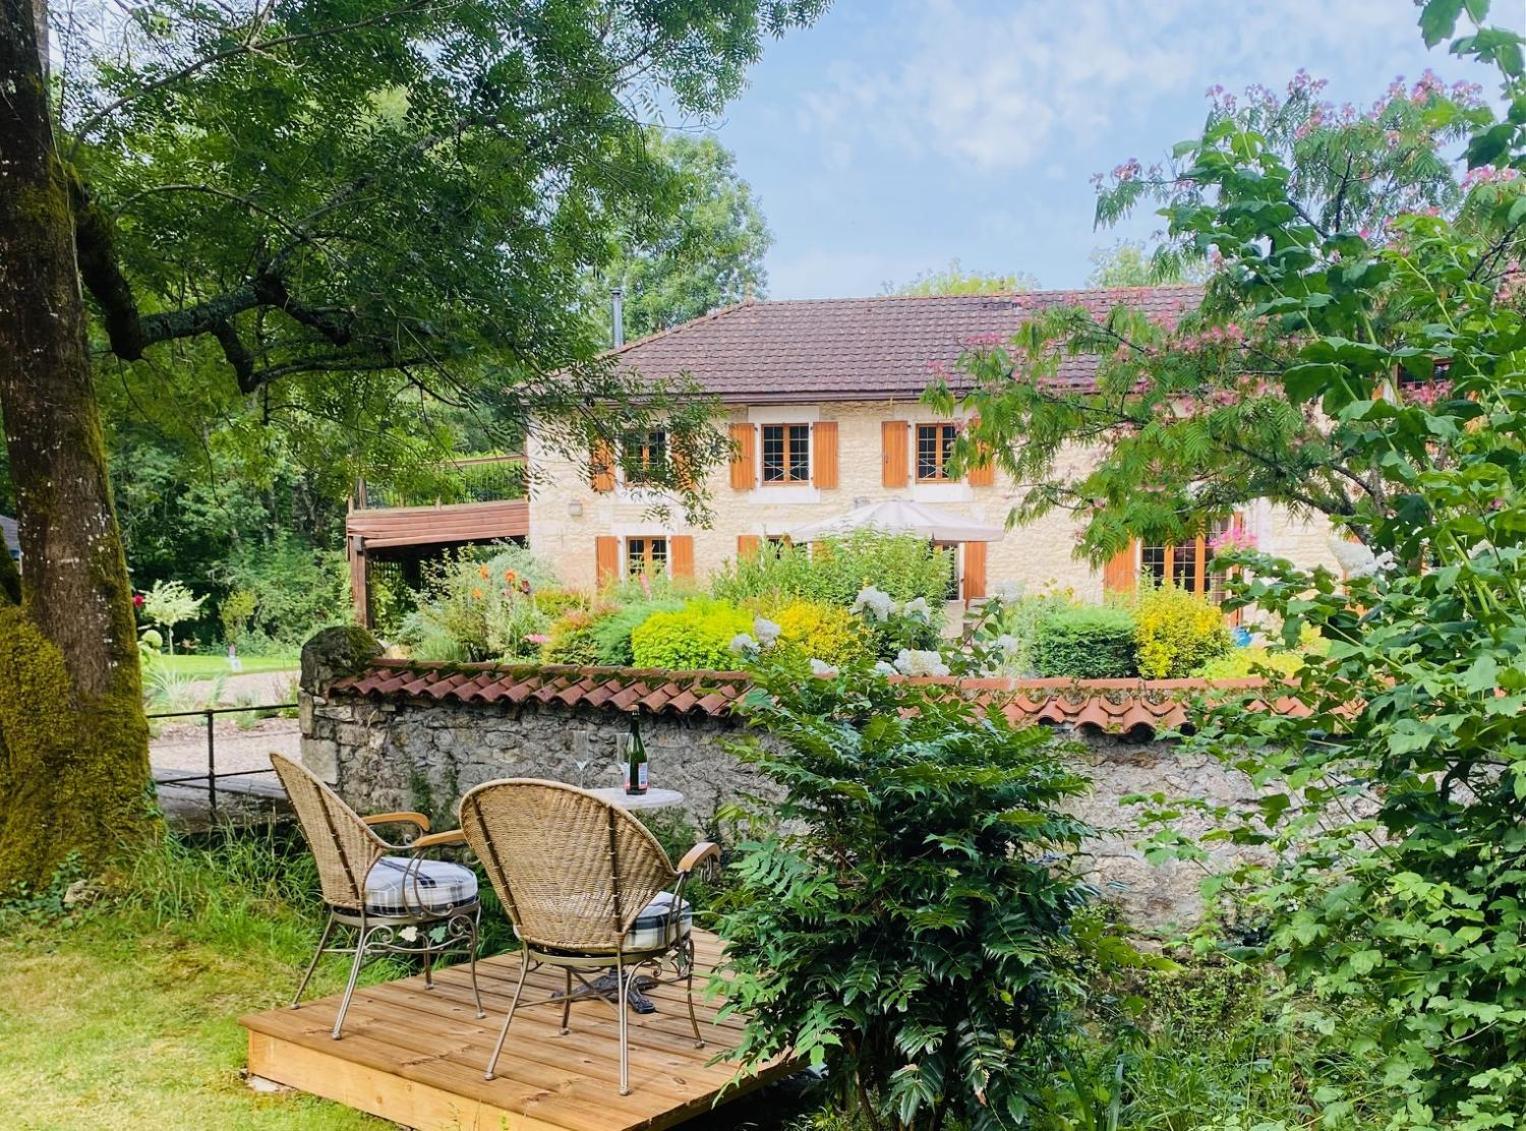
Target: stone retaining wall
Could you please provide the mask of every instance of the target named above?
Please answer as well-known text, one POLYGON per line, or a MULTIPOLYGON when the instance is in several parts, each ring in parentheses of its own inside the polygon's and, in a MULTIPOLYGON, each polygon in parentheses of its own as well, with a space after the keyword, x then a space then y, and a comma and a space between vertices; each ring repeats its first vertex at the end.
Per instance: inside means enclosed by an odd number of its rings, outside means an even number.
MULTIPOLYGON (((361 812, 418 808, 447 823, 462 792, 483 781, 512 776, 545 777, 593 787, 619 784, 618 742, 629 732, 629 718, 619 712, 546 706, 511 707, 304 693, 302 697, 303 760, 361 812)), ((1094 882, 1136 928, 1161 931, 1193 923, 1199 916, 1198 884, 1205 872, 1198 864, 1151 865, 1135 846, 1133 807, 1122 804, 1124 796, 1161 792, 1228 803, 1251 795, 1247 779, 1201 756, 1185 755, 1177 744, 1072 732, 1067 737, 1082 740, 1074 753, 1093 780, 1093 790, 1075 808, 1100 833, 1087 847, 1094 882)), ((718 808, 741 793, 767 794, 768 786, 724 748, 739 735, 737 724, 723 718, 661 716, 642 718, 654 785, 683 791, 689 816, 700 828, 715 831, 718 808)), ((1200 818, 1187 817, 1181 827, 1188 832, 1207 831, 1200 818)), ((1242 850, 1223 845, 1215 850, 1222 864, 1242 850)))

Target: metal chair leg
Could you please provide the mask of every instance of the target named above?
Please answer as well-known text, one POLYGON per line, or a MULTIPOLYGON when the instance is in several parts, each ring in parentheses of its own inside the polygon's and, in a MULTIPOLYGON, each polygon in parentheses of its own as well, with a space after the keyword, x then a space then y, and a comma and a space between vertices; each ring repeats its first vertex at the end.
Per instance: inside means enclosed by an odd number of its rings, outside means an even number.
POLYGON ((477 924, 475 919, 468 922, 469 956, 469 977, 476 1007, 476 1019, 485 1019, 485 1012, 483 1008, 477 981, 476 963, 477 955, 477 924))
POLYGON ((571 967, 564 969, 565 979, 565 987, 563 997, 563 1003, 562 1018, 560 1030, 561 1035, 567 1035, 570 1031, 570 1012, 573 977, 571 967))
POLYGON ((619 1018, 620 1083, 619 1094, 623 1096, 630 1094, 629 1079, 628 1026, 628 1001, 629 987, 627 983, 623 965, 623 957, 617 954, 617 964, 616 968, 619 1018))
POLYGON ((423 962, 424 968, 423 972, 426 990, 434 990, 432 971, 432 962, 433 950, 430 944, 426 933, 423 951, 423 962))
POLYGON ((506 1018, 484 1074, 484 1079, 490 1081, 494 1079, 496 1066, 505 1042, 508 1030, 516 1012, 526 980, 530 962, 528 948, 522 951, 522 961, 521 974, 506 1018))
POLYGON ((370 939, 371 931, 362 926, 357 942, 354 959, 332 1033, 333 1039, 340 1040, 342 1027, 353 996, 364 959, 366 947, 370 939))
POLYGON ((705 1043, 698 1025, 693 996, 693 989, 694 969, 695 965, 692 940, 688 949, 688 964, 686 982, 686 994, 689 1017, 694 1035, 696 1048, 705 1048, 705 1043))
POLYGON ((292 999, 290 1008, 294 1009, 298 1008, 301 996, 308 984, 324 951, 326 945, 335 925, 335 916, 330 912, 311 960, 307 967, 292 999))

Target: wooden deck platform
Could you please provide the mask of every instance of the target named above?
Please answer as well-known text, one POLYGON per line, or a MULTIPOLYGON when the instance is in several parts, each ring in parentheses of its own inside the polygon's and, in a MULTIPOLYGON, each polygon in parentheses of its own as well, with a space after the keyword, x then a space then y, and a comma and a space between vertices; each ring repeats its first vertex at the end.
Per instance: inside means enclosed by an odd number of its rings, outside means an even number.
MULTIPOLYGON (((483 1070, 506 1013, 520 965, 517 953, 478 961, 478 977, 487 1018, 475 1018, 465 965, 456 965, 438 973, 431 991, 419 976, 357 990, 341 1041, 330 1038, 339 996, 243 1017, 240 1022, 249 1032, 249 1073, 425 1131, 621 1131, 670 1128, 711 1108, 724 1089, 726 1101, 796 1069, 793 1063, 779 1062, 762 1073, 734 1082, 734 1066, 708 1063, 717 1053, 737 1046, 741 1025, 735 1017, 716 1022, 716 1003, 700 996, 698 987, 720 959, 721 943, 715 936, 697 930, 696 1006, 707 1047, 694 1048, 680 986, 661 986, 650 993, 659 1010, 646 1016, 631 1014, 631 1095, 618 1095, 617 1023, 612 1008, 595 1000, 574 1005, 570 1034, 559 1035, 560 1010, 553 1006, 520 1007, 493 1081, 484 1081, 483 1070)), ((560 974, 544 968, 530 975, 524 1001, 541 1001, 562 988, 560 974)))

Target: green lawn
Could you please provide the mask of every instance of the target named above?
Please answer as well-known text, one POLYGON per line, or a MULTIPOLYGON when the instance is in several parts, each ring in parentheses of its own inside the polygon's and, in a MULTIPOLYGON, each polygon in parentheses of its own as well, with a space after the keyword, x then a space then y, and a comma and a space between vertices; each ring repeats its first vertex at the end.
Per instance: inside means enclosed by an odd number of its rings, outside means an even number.
MULTIPOLYGON (((161 655, 152 662, 177 675, 209 679, 233 674, 224 655, 193 654, 161 655)), ((299 657, 294 653, 287 655, 240 657, 242 666, 241 674, 295 670, 299 668, 299 657)))
MULTIPOLYGON (((276 1131, 376 1131, 393 1126, 327 1102, 295 1094, 257 1095, 244 1084, 245 1034, 235 1021, 243 1013, 283 1004, 317 935, 305 914, 297 916, 254 875, 235 886, 190 857, 150 866, 137 883, 145 893, 130 892, 66 918, 0 911, 0 1062, 0 1104, 4 1126, 35 1129, 90 1127, 276 1131)), ((343 988, 337 958, 320 970, 316 993, 343 988)))

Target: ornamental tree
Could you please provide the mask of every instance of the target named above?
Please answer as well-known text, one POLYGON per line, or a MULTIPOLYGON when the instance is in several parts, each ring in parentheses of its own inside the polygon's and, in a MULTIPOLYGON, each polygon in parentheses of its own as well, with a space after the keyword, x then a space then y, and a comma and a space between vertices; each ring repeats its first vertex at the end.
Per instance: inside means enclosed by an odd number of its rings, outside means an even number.
MULTIPOLYGON (((1289 647, 1312 629, 1327 648, 1305 656, 1285 689, 1307 712, 1297 717, 1226 702, 1197 719, 1200 744, 1248 774, 1262 792, 1254 804, 1218 809, 1219 837, 1276 848, 1275 863, 1215 879, 1209 891, 1233 890, 1267 928, 1262 953, 1287 974, 1289 1011, 1311 1022, 1309 1035, 1382 1063, 1385 1093, 1357 1097, 1319 1080, 1313 1093, 1330 1122, 1378 1103, 1394 1127, 1518 1128, 1526 1097, 1526 911, 1526 443, 1526 300, 1517 263, 1526 211, 1526 70, 1520 33, 1478 25, 1451 41, 1452 52, 1497 65, 1508 113, 1498 121, 1463 90, 1442 91, 1430 80, 1386 99, 1374 120, 1298 125, 1287 140, 1241 112, 1212 118, 1202 137, 1181 147, 1163 190, 1169 254, 1206 254, 1217 262, 1201 310, 1185 312, 1180 327, 1138 325, 1117 317, 1073 332, 1040 327, 1013 348, 1040 368, 1080 341, 1105 347, 1100 393, 1062 397, 1025 378, 1006 394, 993 381, 1013 367, 988 355, 970 363, 987 382, 972 401, 983 413, 972 441, 994 443, 1022 423, 1037 423, 1040 449, 1079 440, 1104 446, 1100 471, 1070 483, 1051 483, 1034 506, 1074 504, 1089 508, 1086 550, 1106 553, 1130 533, 1169 537, 1258 494, 1329 514, 1361 538, 1346 578, 1239 549, 1235 602, 1274 614, 1289 647), (1469 173, 1455 183, 1409 148, 1440 129, 1465 132, 1469 173), (1366 148, 1326 137, 1319 167, 1304 175, 1299 146, 1334 128, 1366 148)), ((1430 0, 1421 25, 1433 44, 1486 17, 1487 3, 1430 0)), ((1043 457, 1000 451, 1009 468, 1041 470, 1043 457)), ((1120 185, 1148 176, 1132 167, 1119 172, 1120 185)), ((1158 845, 1199 853, 1164 835, 1158 845)))
POLYGON ((399 461, 399 437, 439 440, 438 404, 522 423, 533 414, 551 441, 582 448, 662 415, 677 455, 667 484, 693 498, 699 470, 724 452, 700 400, 624 378, 591 361, 597 345, 577 307, 579 276, 607 257, 610 226, 660 226, 682 202, 673 173, 651 154, 637 108, 664 100, 682 113, 712 113, 736 92, 764 37, 812 19, 824 0, 553 0, 533 5, 501 0, 442 5, 422 0, 87 4, 58 14, 56 51, 48 51, 46 0, 0 0, 0 154, 0 401, 25 561, 19 603, 0 608, 0 884, 43 881, 72 852, 92 867, 148 829, 146 735, 130 592, 108 482, 96 381, 103 375, 128 398, 171 400, 186 418, 279 426, 299 461, 350 461, 354 470, 399 461))
MULTIPOLYGON (((1429 74, 1412 85, 1397 84, 1366 110, 1323 103, 1320 83, 1300 73, 1281 96, 1254 87, 1242 100, 1215 88, 1202 135, 1177 146, 1170 160, 1147 169, 1130 159, 1099 182, 1098 223, 1110 223, 1148 199, 1157 202, 1167 227, 1150 269, 1167 279, 1203 263, 1213 268, 1205 287, 1176 289, 1173 310, 1152 317, 1121 305, 1100 318, 1066 307, 1037 316, 1013 340, 970 351, 960 360, 958 382, 970 390, 956 397, 947 379, 929 391, 928 399, 943 410, 965 407, 979 420, 964 432, 954 457, 962 466, 989 455, 1017 481, 1031 486, 1012 516, 1022 522, 1059 508, 1076 512, 1084 524, 1080 553, 1100 562, 1139 536, 1153 542, 1187 542, 1234 508, 1265 497, 1299 512, 1329 515, 1365 539, 1358 509, 1392 510, 1393 486, 1362 461, 1367 422, 1353 426, 1318 403, 1327 372, 1310 369, 1302 352, 1315 336, 1303 306, 1319 308, 1326 333, 1352 343, 1348 350, 1402 348, 1412 339, 1415 312, 1386 291, 1402 241, 1401 215, 1445 215, 1460 234, 1480 241, 1477 278, 1498 286, 1510 271, 1523 237, 1510 212, 1521 193, 1510 172, 1489 170, 1458 178, 1444 151, 1491 121, 1476 84, 1444 87, 1429 74), (1075 389, 1052 380, 1063 360, 1078 353, 1098 357, 1096 389, 1075 389), (1099 459, 1087 466, 1060 458, 1076 445, 1095 449, 1099 459)), ((1416 350, 1403 353, 1404 380, 1429 381, 1434 363, 1416 350)), ((1398 360, 1380 377, 1400 380, 1398 360)))

